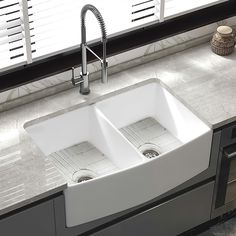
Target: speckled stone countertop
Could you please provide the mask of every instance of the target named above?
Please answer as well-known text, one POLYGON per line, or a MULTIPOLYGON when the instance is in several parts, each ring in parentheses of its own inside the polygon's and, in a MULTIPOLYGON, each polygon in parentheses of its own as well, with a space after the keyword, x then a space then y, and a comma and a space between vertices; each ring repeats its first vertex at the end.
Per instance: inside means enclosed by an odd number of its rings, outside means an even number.
POLYGON ((128 86, 134 86, 138 83, 151 78, 158 78, 186 105, 208 124, 211 128, 217 128, 236 120, 236 50, 232 55, 225 57, 221 57, 212 53, 208 44, 204 44, 176 54, 135 67, 126 71, 122 71, 122 65, 119 66, 122 72, 109 76, 109 83, 104 85, 100 81, 96 81, 91 84, 91 94, 88 96, 79 95, 79 88, 74 88, 11 110, 1 113, 0 120, 0 215, 4 214, 8 212, 43 198, 49 196, 66 188, 66 182, 55 168, 49 159, 40 151, 26 132, 24 128, 25 123, 43 116, 49 116, 65 112, 73 107, 95 102, 107 96, 111 93, 119 93, 119 90, 128 86))

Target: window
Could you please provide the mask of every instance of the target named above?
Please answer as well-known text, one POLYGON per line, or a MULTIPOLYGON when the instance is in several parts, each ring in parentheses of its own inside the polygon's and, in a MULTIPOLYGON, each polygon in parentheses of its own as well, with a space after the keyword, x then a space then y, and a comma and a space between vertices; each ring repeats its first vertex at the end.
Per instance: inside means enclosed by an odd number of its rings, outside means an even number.
MULTIPOLYGON (((156 22, 160 22, 197 9, 211 5, 217 4, 227 0, 119 0, 60 0, 0 0, 0 71, 6 70, 12 67, 37 61, 47 57, 79 47, 80 41, 80 11, 83 5, 89 2, 97 7, 102 14, 106 23, 108 35, 111 37, 115 35, 130 31, 146 24, 156 22)), ((86 18, 88 40, 94 40, 100 38, 100 31, 95 18, 89 11, 86 18)))

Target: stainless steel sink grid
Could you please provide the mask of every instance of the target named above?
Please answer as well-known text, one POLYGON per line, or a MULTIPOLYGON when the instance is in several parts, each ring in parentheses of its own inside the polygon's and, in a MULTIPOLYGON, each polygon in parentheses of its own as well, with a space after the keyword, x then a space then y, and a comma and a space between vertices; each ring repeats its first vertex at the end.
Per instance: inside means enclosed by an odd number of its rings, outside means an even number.
POLYGON ((49 155, 53 162, 60 171, 66 178, 70 183, 81 182, 84 180, 95 178, 97 176, 105 175, 118 170, 118 167, 101 152, 95 147, 90 143, 86 141, 67 148, 53 153, 49 155), (84 174, 80 173, 84 172, 84 174))
POLYGON ((182 142, 175 137, 165 128, 158 123, 155 119, 151 117, 146 118, 141 120, 120 129, 123 134, 137 149, 139 149, 142 154, 147 157, 156 157, 160 154, 165 152, 170 151, 182 145, 182 142))

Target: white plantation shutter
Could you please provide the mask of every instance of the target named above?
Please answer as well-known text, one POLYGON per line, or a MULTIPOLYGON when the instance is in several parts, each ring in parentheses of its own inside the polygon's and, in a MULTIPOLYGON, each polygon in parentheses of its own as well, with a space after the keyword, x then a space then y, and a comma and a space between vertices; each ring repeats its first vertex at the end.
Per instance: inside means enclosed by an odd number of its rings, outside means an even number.
POLYGON ((228 0, 165 0, 165 7, 164 18, 166 19, 175 17, 182 14, 197 10, 203 8, 223 2, 228 0))
MULTIPOLYGON (((80 45, 80 12, 82 7, 86 4, 92 4, 98 8, 103 17, 107 27, 107 34, 111 35, 131 30, 135 28, 151 22, 161 22, 169 18, 198 9, 228 0, 118 0, 23 0, 0 0, 0 71, 7 69, 20 64, 30 63, 39 59, 72 49, 80 45)), ((100 38, 101 34, 98 22, 91 12, 88 12, 86 17, 87 33, 87 39, 92 40, 100 38)))
MULTIPOLYGON (((88 0, 30 0, 29 4, 30 22, 32 40, 33 59, 37 60, 43 57, 68 50, 79 46, 81 41, 80 36, 80 12, 83 6, 88 3, 94 5, 101 13, 105 21, 108 35, 114 34, 129 30, 133 28, 149 22, 159 20, 160 16, 160 5, 158 1, 154 0, 88 0)), ((101 35, 100 28, 96 19, 91 12, 88 11, 86 18, 87 40, 92 40, 100 38, 101 35)))
POLYGON ((147 23, 152 21, 159 20, 160 6, 159 2, 155 0, 133 0, 132 3, 132 19, 133 25, 137 26, 143 24, 147 23))
POLYGON ((132 19, 133 21, 137 21, 137 25, 143 24, 148 22, 153 21, 159 20, 161 22, 164 20, 178 16, 184 14, 219 3, 229 0, 133 0, 132 3, 132 19))
MULTIPOLYGON (((80 45, 80 11, 85 4, 92 4, 98 8, 102 15, 106 24, 107 30, 107 34, 110 35, 133 29, 133 28, 147 23, 160 21, 161 22, 166 18, 184 12, 195 9, 204 5, 207 6, 214 3, 224 1, 222 0, 139 0, 65 0, 29 0, 29 14, 31 33, 33 57, 33 60, 38 60, 45 57, 72 49, 80 45)), ((91 12, 88 12, 86 18, 87 39, 88 41, 100 38, 101 36, 100 28, 96 19, 91 12)))
MULTIPOLYGON (((34 43, 32 46, 34 59, 39 59, 47 55, 51 55, 60 51, 65 51, 74 47, 78 47, 81 41, 80 36, 80 13, 83 6, 88 3, 96 6, 101 13, 105 21, 108 35, 116 33, 130 28, 135 25, 131 20, 131 5, 132 1, 128 0, 122 0, 118 1, 110 0, 55 0, 31 0, 28 5, 33 7, 29 9, 30 17, 30 27, 32 28, 31 33, 34 43)), ((91 12, 88 11, 86 18, 87 40, 93 40, 101 37, 100 28, 96 19, 91 12)))
POLYGON ((0 69, 5 67, 9 67, 14 64, 25 63, 27 59, 26 50, 25 31, 23 10, 23 2, 16 0, 1 0, 0 3, 0 69))
POLYGON ((29 3, 29 14, 31 33, 33 45, 32 44, 33 54, 33 58, 36 58, 56 52, 66 48, 69 48, 74 45, 78 44, 79 40, 80 18, 80 6, 83 1, 69 0, 31 0, 29 3))

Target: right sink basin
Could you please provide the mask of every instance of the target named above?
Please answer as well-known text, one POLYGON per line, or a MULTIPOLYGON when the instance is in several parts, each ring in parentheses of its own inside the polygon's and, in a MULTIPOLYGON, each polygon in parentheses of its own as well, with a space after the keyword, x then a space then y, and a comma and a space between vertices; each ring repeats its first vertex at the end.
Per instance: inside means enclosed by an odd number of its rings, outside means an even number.
MULTIPOLYGON (((115 96, 113 96, 96 104, 96 106, 116 128, 120 130, 136 147, 143 144, 143 142, 149 142, 153 139, 158 138, 154 136, 165 136, 167 143, 169 138, 178 146, 198 145, 197 138, 201 139, 204 134, 211 132, 209 127, 203 122, 191 111, 165 88, 158 80, 151 80, 151 82, 137 87, 115 96)), ((158 140, 154 140, 154 143, 158 144, 158 140)), ((172 149, 170 146, 170 150, 175 148, 174 144, 172 149)), ((164 148, 163 152, 168 151, 164 148)), ((162 146, 161 141, 159 146, 162 146)), ((203 149, 198 146, 197 148, 203 149)), ((198 150, 198 155, 200 154, 198 150)))
POLYGON ((153 79, 148 82, 138 85, 134 88, 104 100, 95 105, 103 114, 121 133, 135 148, 145 156, 148 161, 142 163, 129 170, 129 176, 125 180, 125 184, 129 185, 130 189, 123 193, 123 197, 130 200, 130 198, 134 199, 131 205, 136 205, 152 199, 168 191, 190 179, 208 168, 209 164, 212 135, 212 130, 190 110, 171 93, 159 80, 153 79))

